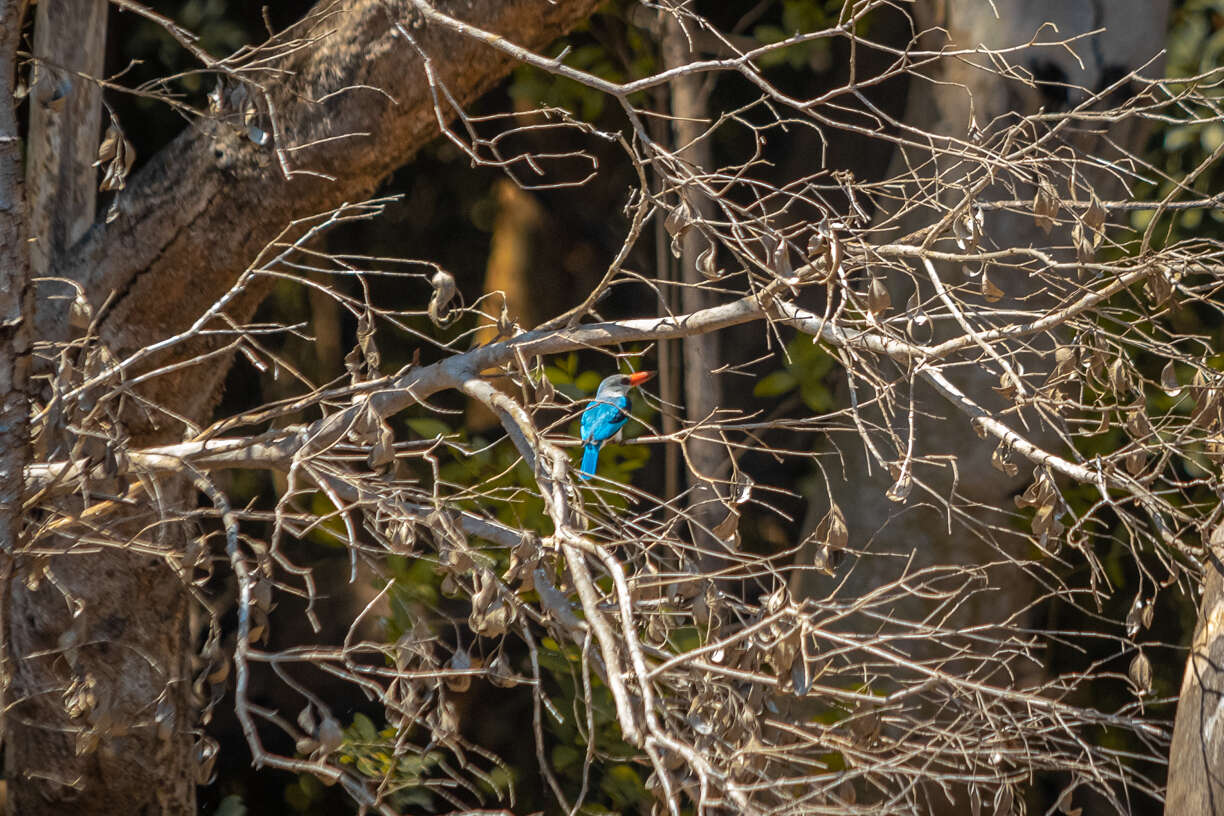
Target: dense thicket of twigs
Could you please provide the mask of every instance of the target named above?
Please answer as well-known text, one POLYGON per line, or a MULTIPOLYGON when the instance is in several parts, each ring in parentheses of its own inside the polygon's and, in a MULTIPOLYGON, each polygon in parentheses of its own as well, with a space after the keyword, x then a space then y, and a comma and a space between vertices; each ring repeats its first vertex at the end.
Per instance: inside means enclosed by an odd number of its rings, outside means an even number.
MULTIPOLYGON (((476 117, 461 111, 420 55, 447 137, 476 164, 500 166, 523 186, 601 185, 605 169, 583 148, 518 153, 544 130, 569 132, 555 144, 617 146, 637 179, 609 218, 624 240, 600 284, 571 310, 524 331, 495 294, 465 305, 449 272, 428 259, 324 254, 315 238, 341 223, 378 217, 386 201, 355 203, 290 226, 189 329, 121 360, 99 342, 84 298, 71 342, 38 350, 53 370, 35 414, 26 550, 49 555, 67 546, 134 548, 174 565, 206 620, 196 681, 206 716, 227 689, 256 762, 342 783, 358 802, 390 814, 423 790, 456 808, 512 802, 497 758, 463 738, 455 701, 479 677, 492 691, 526 687, 535 698, 534 750, 558 806, 573 813, 588 793, 553 775, 547 720, 569 720, 584 735, 613 719, 623 743, 589 742, 580 780, 614 748, 639 763, 662 812, 912 813, 949 798, 1006 813, 1036 772, 1060 771, 1069 798, 1084 785, 1122 809, 1134 797, 1157 797, 1168 723, 1144 714, 1152 666, 1128 641, 1149 624, 1156 594, 1193 586, 1206 534, 1217 520, 1224 403, 1213 348, 1176 318, 1186 308, 1216 317, 1221 247, 1211 240, 1169 240, 1169 213, 1218 206, 1181 178, 1163 201, 1139 203, 1132 191, 1162 172, 1102 135, 1122 122, 1189 122, 1217 116, 1214 73, 1172 82, 1133 72, 1101 88, 1073 88, 1066 108, 980 121, 956 136, 926 132, 873 108, 862 91, 890 80, 924 81, 940 60, 970 61, 1002 83, 1031 84, 1026 54, 1090 49, 1090 38, 1039 31, 1005 49, 959 48, 927 35, 899 51, 861 32, 883 0, 848 1, 828 27, 752 48, 686 10, 645 8, 647 18, 674 14, 693 41, 722 43, 681 68, 614 82, 522 48, 416 0, 411 18, 391 21, 409 50, 423 27, 446 27, 602 96, 623 115, 619 130, 602 130, 562 107, 476 117), (723 410, 694 422, 648 393, 645 402, 679 422, 668 434, 650 410, 634 431, 652 453, 711 439, 725 448, 725 471, 691 476, 688 491, 659 497, 611 478, 577 479, 571 422, 584 402, 548 380, 552 355, 599 349, 614 367, 649 368, 656 344, 748 325, 762 338, 757 373, 782 368, 804 335, 829 357, 843 401, 819 413, 723 410), (844 456, 891 474, 890 501, 939 507, 951 538, 1023 537, 993 564, 951 563, 916 569, 850 598, 836 580, 855 560, 845 513, 831 494, 810 541, 768 553, 741 548, 736 525, 795 491, 738 465, 758 453, 809 460, 823 483, 839 481, 844 456), (388 556, 431 564, 451 601, 425 605, 389 639, 367 635, 399 585, 387 582, 341 643, 265 648, 268 614, 281 597, 315 598, 314 576, 298 565, 298 543, 312 535, 346 548, 354 575, 388 575, 388 556), (357 342, 334 381, 312 382, 267 350, 269 334, 310 332, 308 325, 235 325, 225 308, 235 294, 269 277, 317 290, 358 321, 357 342), (198 428, 141 396, 143 384, 188 364, 174 352, 207 332, 293 391, 284 401, 198 428), (1022 608, 972 626, 955 613, 964 602, 1023 571, 1039 604, 1052 598, 1092 613, 1114 590, 1101 553, 1124 549, 1141 578, 1130 616, 1095 635, 1033 631, 1022 608), (804 175, 781 179, 764 158, 766 141, 806 129, 819 140, 835 130, 890 143, 908 154, 890 177, 859 180, 812 156, 804 175), (1028 488, 988 521, 949 477, 956 465, 915 438, 929 415, 977 438, 998 472, 1027 479, 1028 488), (853 45, 848 54, 887 54, 886 67, 811 98, 785 93, 761 69, 785 50, 825 40, 853 45), (718 163, 697 167, 654 124, 659 91, 684 74, 736 89, 734 108, 713 101, 700 138, 718 143, 718 163), (362 765, 353 734, 307 680, 322 673, 349 683, 383 707, 395 760, 362 765), (681 283, 629 264, 662 222, 669 252, 696 233, 705 247, 695 261, 711 305, 693 313, 664 313, 681 283), (416 434, 392 419, 410 407, 421 418, 449 390, 483 404, 502 424, 492 443, 459 433, 416 434), (152 498, 171 474, 189 474, 204 504, 133 533, 121 524, 127 503, 152 498), (1042 644, 1100 638, 1131 673, 1095 663, 1068 673, 1046 673, 1042 644), (228 472, 247 468, 280 473, 275 504, 238 506, 227 496, 228 472), (603 321, 597 310, 607 292, 643 283, 659 294, 632 320, 603 321), (255 672, 267 674, 300 697, 300 713, 269 710, 248 695, 255 672), (178 444, 134 449, 122 430, 133 415, 174 430, 178 444), (407 312, 375 302, 366 283, 385 277, 419 296, 407 312), (1130 701, 1106 709, 1078 692, 1103 677, 1134 688, 1130 701), (378 346, 410 341, 431 359, 385 374, 378 346), (507 469, 463 482, 449 466, 486 453, 498 449, 507 469), (1014 246, 992 220, 1030 218, 1048 239, 1014 246), (186 552, 167 548, 159 527, 183 521, 199 531, 186 552), (688 498, 703 479, 716 481, 717 513, 697 512, 688 498), (573 677, 574 709, 557 711, 551 672, 573 677), (816 594, 791 593, 795 571, 833 575, 816 594), (281 755, 263 747, 275 731, 290 735, 298 751, 281 755), (996 390, 981 395, 961 374, 987 371, 996 390), (497 339, 472 348, 475 326, 497 326, 497 339), (236 608, 236 632, 225 637, 222 619, 236 608), (237 591, 218 591, 218 564, 237 591), (722 520, 698 536, 697 518, 722 520)), ((212 111, 297 166, 254 82, 266 53, 254 49, 222 63, 200 57, 226 88, 212 111)), ((128 166, 118 122, 102 158, 118 185, 128 166)), ((715 373, 741 388, 737 370, 715 373)))

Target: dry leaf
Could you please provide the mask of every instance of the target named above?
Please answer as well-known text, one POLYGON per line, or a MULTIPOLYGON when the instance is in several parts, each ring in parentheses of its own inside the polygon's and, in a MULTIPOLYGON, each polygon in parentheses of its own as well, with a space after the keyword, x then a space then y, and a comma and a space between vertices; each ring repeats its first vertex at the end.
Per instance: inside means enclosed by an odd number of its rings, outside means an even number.
POLYGON ((1017 475, 1019 468, 1017 464, 1010 459, 1011 449, 1009 445, 1004 441, 999 444, 992 453, 991 461, 992 467, 1010 477, 1017 475))
POLYGON ((981 281, 981 294, 988 303, 996 303, 1004 297, 1004 292, 995 285, 989 278, 988 274, 983 270, 981 281))
POLYGON ((719 279, 723 274, 723 270, 717 268, 716 259, 716 250, 714 244, 709 244, 706 248, 699 256, 696 262, 696 268, 706 279, 711 280, 719 279))
POLYGON ((739 541, 738 526, 740 515, 738 511, 729 508, 726 516, 722 522, 712 529, 712 534, 721 541, 733 547, 738 545, 739 541))
POLYGON ((908 497, 912 489, 912 476, 908 468, 903 468, 897 476, 893 484, 886 493, 886 498, 894 502, 904 502, 908 497))

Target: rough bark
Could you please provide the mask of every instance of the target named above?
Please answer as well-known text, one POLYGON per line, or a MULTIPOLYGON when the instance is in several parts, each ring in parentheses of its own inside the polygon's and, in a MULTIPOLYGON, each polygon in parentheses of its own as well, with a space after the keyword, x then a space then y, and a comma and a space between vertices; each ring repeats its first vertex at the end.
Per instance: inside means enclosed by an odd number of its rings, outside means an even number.
MULTIPOLYGON (((192 723, 185 645, 187 604, 176 577, 157 560, 124 552, 79 553, 49 562, 19 556, 6 589, 5 644, 14 659, 6 699, 9 721, 6 755, 10 810, 17 813, 61 812, 69 802, 81 813, 146 812, 188 812, 195 808, 190 732, 192 723), (172 736, 159 738, 154 720, 172 736)), ((96 0, 46 0, 38 5, 34 38, 35 68, 31 91, 27 168, 28 216, 24 229, 31 251, 31 276, 47 275, 91 224, 95 214, 97 171, 92 165, 98 149, 102 91, 92 80, 103 71, 107 3, 96 0)), ((132 534, 157 517, 146 512, 140 522, 126 522, 132 534)), ((66 537, 54 543, 69 550, 77 543, 66 537)))
MULTIPOLYGON (((195 812, 195 767, 192 732, 195 725, 189 668, 188 597, 177 576, 160 558, 109 549, 98 552, 71 553, 47 560, 19 559, 8 587, 9 607, 4 636, 13 661, 10 674, 6 762, 11 812, 29 815, 74 813, 83 816, 118 814, 178 814, 195 812)), ((158 518, 147 508, 123 520, 123 531, 133 535, 158 518)), ((169 479, 162 497, 170 507, 183 507, 190 494, 169 479)), ((164 541, 180 550, 186 537, 180 524, 162 530, 164 541)), ((59 537, 48 543, 71 551, 72 540, 59 537)))
POLYGON ((1169 775, 1165 811, 1168 816, 1224 814, 1224 666, 1224 527, 1217 527, 1211 538, 1198 620, 1182 683, 1169 759, 1169 775))
MULTIPOLYGON (((20 543, 24 489, 23 473, 29 457, 28 430, 29 417, 28 378, 30 359, 30 305, 28 244, 26 240, 23 186, 21 182, 21 144, 14 107, 16 52, 19 45, 21 6, 16 0, 0 0, 0 580, 5 596, 13 567, 13 555, 20 543)), ((5 687, 14 664, 11 652, 0 643, 5 687)))
POLYGON ((89 227, 95 218, 98 170, 92 166, 97 152, 101 115, 101 88, 89 79, 100 77, 104 69, 107 3, 103 0, 43 0, 37 4, 34 40, 35 63, 30 98, 26 182, 32 277, 46 276, 89 227))
MULTIPOLYGON (((271 147, 259 147, 231 124, 206 120, 190 127, 129 181, 110 224, 100 221, 55 265, 52 273, 80 282, 95 310, 114 295, 100 322, 100 339, 117 358, 184 329, 225 292, 265 246, 293 221, 362 198, 439 132, 421 57, 395 28, 398 21, 431 57, 436 75, 460 102, 468 102, 502 78, 512 66, 505 57, 484 45, 431 26, 420 27, 407 2, 325 0, 319 7, 330 12, 298 35, 320 39, 276 66, 286 71, 265 86, 279 117, 281 147, 315 144, 288 154, 294 167, 330 176, 298 174, 285 179, 271 147)), ((132 549, 19 560, 10 582, 5 634, 12 671, 7 750, 11 794, 23 813, 193 813, 195 768, 186 592, 169 564, 132 549)), ((596 0, 455 0, 439 4, 448 11, 531 47, 541 47, 589 15, 596 0)), ((208 417, 228 367, 228 358, 216 359, 150 383, 143 396, 199 423, 208 417)), ((181 551, 189 534, 184 523, 160 524, 153 500, 119 521, 122 532, 158 537, 158 546, 181 551)), ((68 323, 63 302, 41 298, 36 331, 41 339, 65 339, 68 323)), ((257 283, 230 304, 226 313, 238 323, 249 318, 267 288, 257 283)), ((168 508, 187 506, 195 492, 181 483, 167 482, 159 499, 168 508)), ((129 430, 134 445, 166 438, 167 429, 133 422, 129 430)), ((174 352, 187 359, 210 349, 195 342, 174 352)), ((5 159, 17 144, 3 142, 5 159)), ((66 550, 74 544, 63 539, 53 542, 66 550)), ((0 29, 15 36, 16 25, 0 29)))
POLYGON ((23 191, 21 181, 21 148, 14 106, 15 53, 19 42, 19 3, 14 0, 3 0, 0 4, 0 549, 5 574, 8 570, 8 561, 18 541, 24 481, 22 477, 28 456, 28 424, 27 377, 29 365, 28 245, 25 240, 23 191))

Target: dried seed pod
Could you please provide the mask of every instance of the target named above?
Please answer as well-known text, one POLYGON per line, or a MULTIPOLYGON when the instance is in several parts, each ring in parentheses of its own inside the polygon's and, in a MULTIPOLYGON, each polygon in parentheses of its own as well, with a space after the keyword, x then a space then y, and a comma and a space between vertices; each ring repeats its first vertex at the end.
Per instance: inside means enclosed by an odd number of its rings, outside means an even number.
POLYGON ((991 461, 992 467, 1010 477, 1017 475, 1019 468, 1017 464, 1010 459, 1011 451, 1011 447, 1003 440, 995 449, 992 454, 991 461))
POLYGON ((1137 693, 1142 695, 1152 692, 1152 667, 1150 661, 1143 652, 1139 650, 1128 669, 1128 676, 1135 687, 1137 693))
POLYGON ((886 493, 886 498, 891 501, 900 503, 905 501, 911 493, 913 484, 912 475, 908 467, 903 466, 897 469, 897 473, 893 475, 895 480, 886 493))
POLYGON ((724 270, 717 268, 717 255, 715 246, 711 242, 699 256, 696 262, 696 269, 708 280, 717 280, 723 276, 724 270))
POLYGON ((711 530, 712 534, 718 539, 728 545, 734 547, 738 547, 739 541, 739 537, 738 526, 740 518, 740 514, 735 508, 728 508, 727 514, 723 520, 711 530))
POLYGON ((428 307, 428 314, 431 320, 436 326, 443 327, 448 324, 454 319, 456 312, 450 309, 449 305, 457 293, 457 287, 454 277, 449 273, 443 270, 438 270, 430 281, 433 291, 428 307))
POLYGON ((790 258, 789 247, 785 239, 780 239, 773 248, 770 257, 772 269, 776 275, 784 280, 791 280, 794 276, 793 269, 790 258))
POLYGON ((869 312, 876 317, 883 316, 891 307, 891 298, 882 278, 877 276, 872 276, 867 293, 867 303, 869 312))
POLYGON ((1054 217, 1057 213, 1059 208, 1059 197, 1057 191, 1048 179, 1042 178, 1039 184, 1035 195, 1033 204, 1034 220, 1038 227, 1048 236, 1055 224, 1054 217))
POLYGON ((1142 406, 1128 412, 1124 427, 1129 436, 1136 441, 1141 441, 1149 437, 1152 433, 1152 428, 1145 411, 1142 406))
POLYGON ((988 303, 995 303, 1002 299, 1005 293, 992 282, 984 269, 980 285, 980 290, 983 297, 988 303))
POLYGON ((953 221, 953 233, 956 241, 957 247, 963 251, 973 248, 979 243, 984 227, 984 211, 979 207, 973 204, 966 212, 953 221))
POLYGON ((1177 378, 1176 369, 1173 361, 1169 360, 1163 368, 1160 377, 1161 386, 1165 393, 1170 397, 1176 397, 1180 395, 1182 390, 1177 378))
POLYGON ((808 542, 816 542, 813 560, 816 569, 829 575, 833 574, 840 562, 848 541, 848 531, 843 514, 835 502, 808 538, 808 542))

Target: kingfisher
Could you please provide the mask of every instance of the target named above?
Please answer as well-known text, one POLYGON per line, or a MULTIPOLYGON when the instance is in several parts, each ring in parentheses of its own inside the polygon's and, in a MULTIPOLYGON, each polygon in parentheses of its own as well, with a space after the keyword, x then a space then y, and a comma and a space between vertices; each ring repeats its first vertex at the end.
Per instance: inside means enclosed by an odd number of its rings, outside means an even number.
POLYGON ((629 390, 646 382, 653 376, 653 371, 640 371, 628 375, 616 374, 606 377, 600 384, 593 400, 581 414, 580 429, 584 449, 580 473, 581 478, 588 479, 596 472, 599 453, 602 444, 616 435, 627 422, 630 405, 628 394, 629 390))

